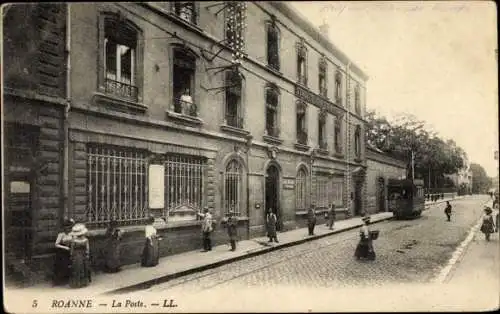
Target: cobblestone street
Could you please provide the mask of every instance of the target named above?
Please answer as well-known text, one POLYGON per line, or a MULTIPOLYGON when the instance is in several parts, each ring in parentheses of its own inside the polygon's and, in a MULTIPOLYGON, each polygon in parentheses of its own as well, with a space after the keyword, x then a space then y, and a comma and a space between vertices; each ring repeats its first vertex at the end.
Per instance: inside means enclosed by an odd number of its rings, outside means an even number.
MULTIPOLYGON (((189 290, 190 294, 217 289, 229 289, 287 287, 307 288, 380 286, 403 283, 427 283, 434 277, 448 260, 456 247, 466 236, 471 226, 475 224, 482 213, 482 205, 487 198, 476 196, 452 202, 454 212, 451 222, 447 222, 443 212, 444 204, 433 206, 425 212, 420 219, 404 221, 387 221, 373 225, 372 229, 380 230, 380 237, 374 244, 377 255, 376 261, 372 262, 357 261, 352 257, 358 240, 358 230, 349 231, 244 260, 167 282, 150 288, 146 292, 157 292, 164 291, 174 295, 189 290)), ((316 228, 325 228, 323 223, 316 228)))

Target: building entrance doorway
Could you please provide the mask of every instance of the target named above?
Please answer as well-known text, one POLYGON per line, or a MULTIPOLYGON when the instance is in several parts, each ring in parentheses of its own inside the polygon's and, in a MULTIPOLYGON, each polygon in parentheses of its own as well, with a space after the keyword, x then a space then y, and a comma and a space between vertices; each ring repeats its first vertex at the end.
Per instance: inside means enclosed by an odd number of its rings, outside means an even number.
POLYGON ((355 181, 354 196, 354 212, 355 216, 357 216, 361 215, 362 207, 362 181, 355 181))
POLYGON ((383 177, 379 177, 377 183, 377 188, 378 210, 379 212, 383 212, 386 211, 386 206, 385 187, 385 181, 383 177))
POLYGON ((266 171, 265 184, 265 212, 266 214, 270 208, 274 214, 275 213, 277 217, 277 229, 279 232, 282 228, 282 220, 280 208, 279 195, 279 172, 278 168, 274 165, 270 165, 266 171))

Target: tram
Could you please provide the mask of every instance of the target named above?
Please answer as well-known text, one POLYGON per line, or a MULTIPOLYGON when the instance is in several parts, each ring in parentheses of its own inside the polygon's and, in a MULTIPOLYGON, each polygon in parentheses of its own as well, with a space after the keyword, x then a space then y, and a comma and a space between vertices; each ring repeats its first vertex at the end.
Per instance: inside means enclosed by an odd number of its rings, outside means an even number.
POLYGON ((425 207, 425 200, 423 180, 417 180, 405 179, 401 180, 397 179, 389 179, 387 187, 388 191, 388 200, 389 210, 393 212, 394 217, 397 219, 403 219, 420 217, 425 207))

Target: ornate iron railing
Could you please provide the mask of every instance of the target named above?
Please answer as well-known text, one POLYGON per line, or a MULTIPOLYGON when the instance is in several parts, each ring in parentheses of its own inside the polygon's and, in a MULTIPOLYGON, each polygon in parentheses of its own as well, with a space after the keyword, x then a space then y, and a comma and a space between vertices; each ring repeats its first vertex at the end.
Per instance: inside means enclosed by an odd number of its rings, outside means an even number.
POLYGON ((105 87, 106 93, 112 94, 121 97, 130 99, 134 101, 137 101, 138 97, 138 89, 136 86, 126 83, 106 78, 105 83, 105 87))
POLYGON ((197 117, 197 106, 195 103, 183 101, 179 98, 175 98, 173 99, 174 107, 174 112, 185 115, 195 117, 197 117))
POLYGON ((226 115, 225 118, 226 124, 233 127, 241 129, 243 129, 243 119, 244 118, 233 115, 226 115))

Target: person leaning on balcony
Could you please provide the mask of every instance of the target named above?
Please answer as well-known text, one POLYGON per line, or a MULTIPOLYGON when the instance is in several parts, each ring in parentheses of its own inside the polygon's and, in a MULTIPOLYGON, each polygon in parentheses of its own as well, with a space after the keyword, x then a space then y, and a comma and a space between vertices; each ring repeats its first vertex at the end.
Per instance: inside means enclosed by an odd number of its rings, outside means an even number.
POLYGON ((202 252, 212 251, 211 238, 211 234, 213 230, 213 218, 210 212, 208 207, 204 207, 204 213, 198 213, 198 217, 199 216, 203 218, 202 224, 203 244, 203 248, 202 252))
POLYGON ((62 232, 59 233, 55 242, 56 252, 55 256, 54 271, 54 285, 58 285, 67 284, 69 280, 70 276, 70 267, 71 263, 70 252, 70 246, 72 238, 70 233, 74 224, 75 223, 73 219, 65 219, 63 225, 62 232))
POLYGON ((145 228, 145 242, 142 254, 141 262, 141 266, 146 267, 153 267, 159 264, 159 241, 161 238, 157 236, 157 231, 153 224, 154 224, 155 219, 152 214, 148 219, 147 224, 145 228))
POLYGON ((185 88, 183 93, 180 98, 182 109, 182 114, 187 115, 191 115, 193 100, 191 94, 190 96, 190 92, 189 88, 185 88))
POLYGON ((316 224, 316 216, 315 205, 311 205, 307 213, 307 217, 308 231, 309 236, 315 235, 314 234, 314 228, 316 224))

